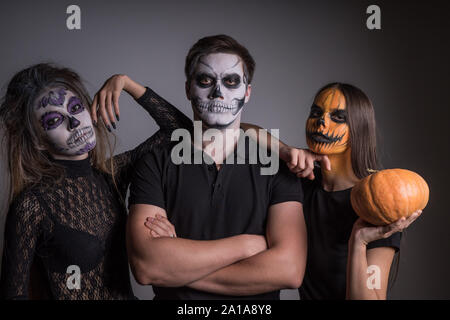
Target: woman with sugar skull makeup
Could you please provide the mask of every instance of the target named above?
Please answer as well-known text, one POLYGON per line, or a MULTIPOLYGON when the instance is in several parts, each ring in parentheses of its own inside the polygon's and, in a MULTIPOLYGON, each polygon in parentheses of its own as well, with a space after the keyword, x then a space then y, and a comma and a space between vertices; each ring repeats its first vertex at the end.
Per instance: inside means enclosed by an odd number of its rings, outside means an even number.
MULTIPOLYGON (((10 82, 0 107, 0 116, 7 144, 11 186, 10 195, 10 207, 5 227, 5 238, 1 274, 1 295, 7 299, 44 298, 59 299, 129 299, 134 297, 130 284, 125 242, 126 209, 124 202, 134 164, 140 156, 157 146, 169 142, 171 131, 176 128, 190 126, 190 120, 153 92, 123 76, 112 77, 123 84, 123 88, 141 104, 157 122, 161 128, 158 132, 134 149, 107 159, 107 150, 111 156, 113 152, 106 130, 116 126, 104 88, 97 94, 94 103, 94 124, 91 119, 89 106, 91 101, 78 75, 71 70, 47 64, 38 64, 17 73, 10 82), (105 126, 96 124, 97 102, 105 126)), ((119 120, 118 96, 114 95, 115 117, 119 120)))

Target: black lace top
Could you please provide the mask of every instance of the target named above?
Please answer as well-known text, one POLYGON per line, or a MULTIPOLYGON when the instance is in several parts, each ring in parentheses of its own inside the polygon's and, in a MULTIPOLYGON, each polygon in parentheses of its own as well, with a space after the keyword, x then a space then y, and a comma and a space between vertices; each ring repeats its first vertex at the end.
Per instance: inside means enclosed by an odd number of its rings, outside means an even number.
POLYGON ((161 128, 158 132, 134 149, 113 157, 117 169, 116 178, 117 190, 110 176, 93 168, 89 158, 79 161, 54 160, 55 164, 65 167, 65 174, 61 182, 49 186, 39 185, 24 190, 13 202, 8 213, 5 228, 5 237, 1 276, 1 292, 5 299, 29 299, 30 274, 33 270, 32 283, 38 283, 40 297, 44 296, 53 299, 127 299, 134 298, 130 283, 125 237, 126 216, 126 207, 121 199, 125 199, 133 166, 142 155, 156 147, 169 142, 172 130, 179 127, 190 128, 192 124, 190 119, 147 87, 145 94, 137 100, 150 114, 161 128))

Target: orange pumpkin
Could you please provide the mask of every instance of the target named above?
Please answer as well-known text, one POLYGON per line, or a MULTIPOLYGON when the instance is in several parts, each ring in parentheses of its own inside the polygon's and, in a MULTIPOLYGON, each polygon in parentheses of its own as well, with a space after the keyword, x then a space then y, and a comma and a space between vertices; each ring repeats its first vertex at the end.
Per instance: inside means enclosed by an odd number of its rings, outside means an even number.
POLYGON ((368 176, 358 182, 353 188, 351 194, 351 204, 356 213, 364 220, 374 225, 380 226, 392 223, 403 217, 408 217, 416 211, 424 209, 428 202, 429 196, 429 189, 427 184, 421 176, 414 172, 403 169, 389 169, 379 171, 368 176))

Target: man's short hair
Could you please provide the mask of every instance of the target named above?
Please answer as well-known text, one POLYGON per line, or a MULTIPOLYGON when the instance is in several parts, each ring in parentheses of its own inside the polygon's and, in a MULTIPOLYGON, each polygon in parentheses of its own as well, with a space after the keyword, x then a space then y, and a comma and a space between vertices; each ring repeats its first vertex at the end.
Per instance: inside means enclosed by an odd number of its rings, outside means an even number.
POLYGON ((197 63, 202 56, 214 53, 229 53, 238 55, 243 62, 244 70, 244 74, 247 84, 250 84, 252 80, 255 67, 255 61, 247 49, 230 36, 224 35, 216 35, 214 36, 205 37, 197 41, 191 48, 186 56, 185 69, 185 73, 187 81, 190 81, 197 63))

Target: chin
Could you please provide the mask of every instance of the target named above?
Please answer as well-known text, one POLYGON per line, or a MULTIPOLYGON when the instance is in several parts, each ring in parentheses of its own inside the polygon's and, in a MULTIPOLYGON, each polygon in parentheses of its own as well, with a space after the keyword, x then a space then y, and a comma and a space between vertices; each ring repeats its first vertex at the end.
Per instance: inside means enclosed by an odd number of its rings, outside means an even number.
POLYGON ((341 154, 345 152, 346 148, 342 146, 331 146, 327 144, 323 143, 318 143, 312 142, 308 140, 307 143, 309 150, 317 154, 324 155, 332 155, 341 154))
POLYGON ((85 154, 94 149, 96 145, 96 141, 95 139, 92 141, 90 141, 86 143, 83 147, 76 152, 76 155, 80 155, 85 154))
POLYGON ((221 115, 217 114, 218 115, 213 115, 203 116, 199 118, 209 127, 214 128, 227 127, 231 125, 236 119, 237 118, 230 115, 230 116, 221 115))

